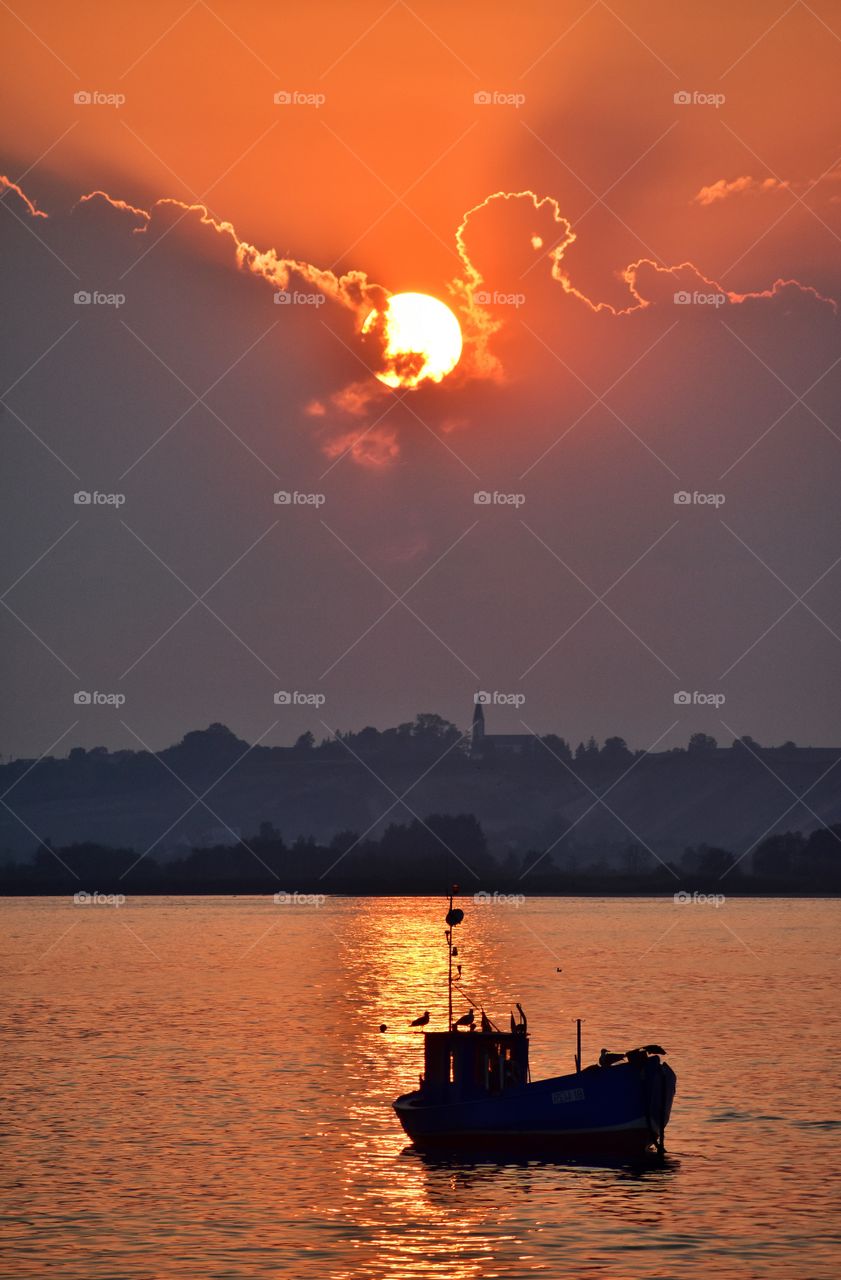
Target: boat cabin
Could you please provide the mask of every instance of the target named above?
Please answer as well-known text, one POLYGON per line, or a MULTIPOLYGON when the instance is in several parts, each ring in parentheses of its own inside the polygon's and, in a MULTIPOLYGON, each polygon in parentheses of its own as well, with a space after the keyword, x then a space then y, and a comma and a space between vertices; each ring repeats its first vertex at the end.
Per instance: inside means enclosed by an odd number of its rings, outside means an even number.
POLYGON ((425 1068, 420 1091, 425 1100, 453 1102, 501 1094, 507 1089, 524 1085, 529 1079, 528 1036, 521 1032, 425 1032, 425 1068))

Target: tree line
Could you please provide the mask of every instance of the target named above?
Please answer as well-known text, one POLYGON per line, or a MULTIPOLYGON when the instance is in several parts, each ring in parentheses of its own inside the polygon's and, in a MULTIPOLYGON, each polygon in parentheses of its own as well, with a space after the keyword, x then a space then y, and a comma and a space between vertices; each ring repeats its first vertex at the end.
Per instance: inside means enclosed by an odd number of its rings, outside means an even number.
POLYGON ((841 889, 841 824, 808 833, 788 832, 767 837, 747 856, 707 845, 690 846, 675 860, 660 861, 645 847, 632 843, 607 858, 594 849, 577 849, 565 841, 549 851, 539 849, 491 855, 481 825, 473 815, 432 815, 403 824, 391 823, 378 838, 348 830, 337 833, 327 845, 304 837, 288 844, 271 823, 263 823, 252 837, 189 850, 179 857, 160 858, 153 852, 86 842, 59 847, 43 841, 30 861, 0 864, 0 895, 72 894, 78 891, 133 894, 158 893, 256 893, 290 891, 333 893, 434 894, 456 879, 465 891, 537 894, 670 894, 681 888, 713 893, 837 894, 841 889))

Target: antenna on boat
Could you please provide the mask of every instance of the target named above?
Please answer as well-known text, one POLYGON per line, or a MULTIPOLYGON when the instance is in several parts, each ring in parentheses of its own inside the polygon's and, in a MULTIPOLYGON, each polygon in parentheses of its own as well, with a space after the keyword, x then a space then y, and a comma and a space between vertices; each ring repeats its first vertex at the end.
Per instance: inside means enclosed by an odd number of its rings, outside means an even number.
MULTIPOLYGON (((453 1013, 452 986, 452 931, 449 927, 446 935, 448 944, 448 1030, 452 1029, 453 1013)), ((449 898, 449 909, 447 919, 449 924, 449 916, 453 909, 453 893, 451 892, 449 898)))
POLYGON ((453 942, 453 928, 462 922, 465 914, 462 910, 453 906, 454 895, 458 894, 460 887, 456 884, 452 884, 449 896, 449 907, 446 919, 448 928, 445 934, 448 947, 448 1032, 453 1030, 453 986, 452 963, 454 951, 453 942))
POLYGON ((577 1072, 581 1072, 582 1050, 582 1038, 581 1034, 582 1018, 576 1018, 576 1046, 575 1063, 577 1072))

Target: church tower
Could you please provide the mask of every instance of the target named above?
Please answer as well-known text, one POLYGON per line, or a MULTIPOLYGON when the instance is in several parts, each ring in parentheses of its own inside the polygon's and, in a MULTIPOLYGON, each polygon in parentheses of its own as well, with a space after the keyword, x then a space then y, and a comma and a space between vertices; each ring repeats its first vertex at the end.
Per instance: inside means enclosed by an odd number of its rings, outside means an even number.
POLYGON ((472 721, 471 748, 471 755, 481 755, 485 736, 485 728, 484 713, 482 704, 478 699, 480 695, 478 693, 474 699, 474 707, 472 721))

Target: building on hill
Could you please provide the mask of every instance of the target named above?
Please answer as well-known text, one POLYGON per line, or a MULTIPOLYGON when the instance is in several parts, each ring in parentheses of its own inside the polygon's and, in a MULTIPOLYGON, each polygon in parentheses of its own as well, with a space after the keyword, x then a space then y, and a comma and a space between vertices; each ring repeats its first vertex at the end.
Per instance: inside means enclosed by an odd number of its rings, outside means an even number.
POLYGON ((487 696, 477 693, 474 698, 470 751, 470 756, 473 760, 494 757, 523 757, 532 753, 540 745, 537 739, 532 733, 514 734, 487 734, 485 726, 484 704, 487 696))

